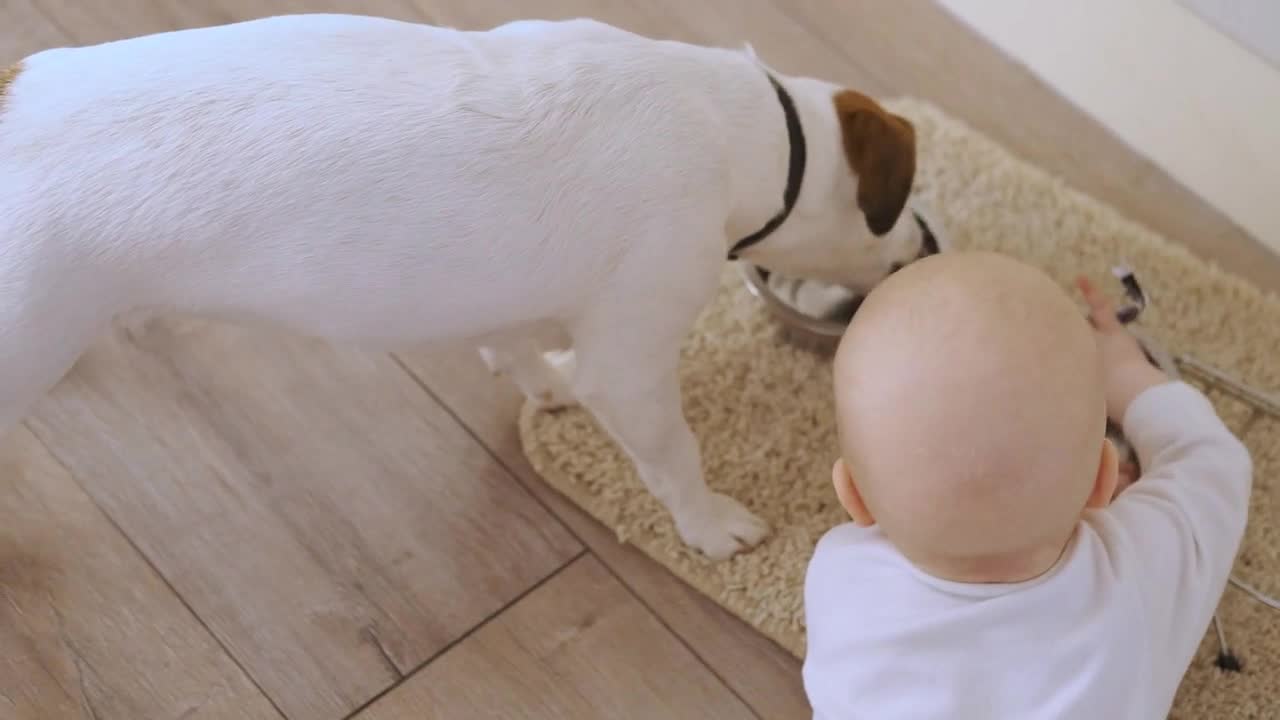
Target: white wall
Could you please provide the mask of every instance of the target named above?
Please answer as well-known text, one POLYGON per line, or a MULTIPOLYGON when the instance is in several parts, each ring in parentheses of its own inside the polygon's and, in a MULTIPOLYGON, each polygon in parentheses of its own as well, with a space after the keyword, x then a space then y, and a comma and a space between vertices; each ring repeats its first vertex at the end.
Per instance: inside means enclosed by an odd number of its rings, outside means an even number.
POLYGON ((1207 200, 1264 243, 1280 252, 1280 70, 1248 51, 1172 0, 939 0, 942 4, 1174 177, 1207 200))

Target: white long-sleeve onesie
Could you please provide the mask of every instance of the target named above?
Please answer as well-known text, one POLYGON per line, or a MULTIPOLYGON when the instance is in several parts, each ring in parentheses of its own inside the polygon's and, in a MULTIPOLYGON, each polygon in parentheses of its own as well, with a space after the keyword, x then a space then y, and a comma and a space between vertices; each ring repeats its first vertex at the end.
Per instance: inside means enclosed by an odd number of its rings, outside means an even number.
POLYGON ((1206 630, 1224 588, 1246 524, 1253 467, 1247 450, 1226 428, 1204 396, 1185 383, 1172 382, 1149 389, 1133 401, 1122 424, 1144 467, 1144 475, 1105 509, 1087 512, 1057 565, 1040 577, 1018 584, 964 584, 937 579, 915 568, 874 528, 840 525, 823 537, 808 568, 805 589, 808 652, 804 665, 804 684, 817 720, 912 718, 923 720, 1154 719, 1167 717, 1176 690, 1206 630))

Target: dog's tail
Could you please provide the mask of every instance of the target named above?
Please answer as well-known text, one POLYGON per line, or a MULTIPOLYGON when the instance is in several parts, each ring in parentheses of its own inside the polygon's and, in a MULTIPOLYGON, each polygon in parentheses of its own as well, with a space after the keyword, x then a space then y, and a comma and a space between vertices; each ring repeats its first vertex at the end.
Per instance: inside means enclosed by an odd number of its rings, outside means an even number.
POLYGON ((7 93, 9 87, 18 76, 23 68, 23 61, 20 60, 6 67, 0 68, 0 110, 3 110, 7 93))

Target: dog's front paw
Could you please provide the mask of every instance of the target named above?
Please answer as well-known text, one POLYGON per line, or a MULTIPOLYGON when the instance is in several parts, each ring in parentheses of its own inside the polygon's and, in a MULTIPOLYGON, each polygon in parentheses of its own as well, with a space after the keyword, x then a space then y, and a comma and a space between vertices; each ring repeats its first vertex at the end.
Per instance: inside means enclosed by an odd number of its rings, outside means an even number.
POLYGON ((766 522, 752 513, 736 500, 720 493, 709 493, 704 500, 676 518, 677 530, 686 544, 697 549, 713 560, 724 560, 741 551, 749 549, 760 543, 769 534, 769 527, 766 522))

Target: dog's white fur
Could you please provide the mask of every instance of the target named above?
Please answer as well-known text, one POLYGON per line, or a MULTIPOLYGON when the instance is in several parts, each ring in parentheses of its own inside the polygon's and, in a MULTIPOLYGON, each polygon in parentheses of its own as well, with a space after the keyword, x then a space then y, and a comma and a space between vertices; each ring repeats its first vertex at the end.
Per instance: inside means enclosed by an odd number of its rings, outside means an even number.
MULTIPOLYGON (((762 226, 780 208, 789 148, 780 106, 762 66, 750 52, 654 41, 593 21, 521 21, 484 32, 467 32, 358 16, 289 16, 40 53, 26 59, 0 105, 0 428, 16 424, 114 318, 139 309, 194 312, 234 320, 274 323, 295 332, 392 349, 451 338, 475 338, 492 368, 508 372, 529 396, 549 404, 582 402, 628 453, 647 487, 670 509, 682 538, 711 557, 722 558, 761 540, 768 528, 738 502, 706 488, 697 444, 682 415, 676 372, 680 342, 713 292, 730 243, 762 226), (547 360, 529 337, 546 324, 567 330, 574 350, 547 360)), ((830 83, 782 76, 797 105, 810 149, 803 190, 792 217, 744 258, 768 268, 866 289, 919 251, 915 224, 901 220, 885 237, 872 237, 854 199, 858 181, 843 154, 830 83)))

